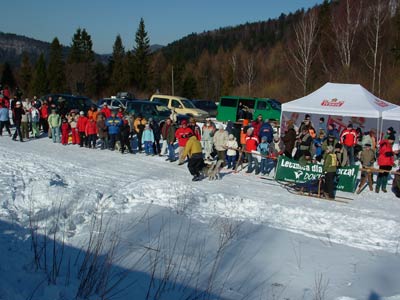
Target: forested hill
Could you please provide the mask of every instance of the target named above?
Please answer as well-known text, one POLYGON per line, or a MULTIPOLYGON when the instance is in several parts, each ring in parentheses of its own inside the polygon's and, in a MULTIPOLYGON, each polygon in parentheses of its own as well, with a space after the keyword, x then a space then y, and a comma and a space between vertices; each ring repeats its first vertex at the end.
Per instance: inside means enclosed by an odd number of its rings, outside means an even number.
MULTIPOLYGON (((31 38, 15 34, 10 33, 6 33, 0 32, 0 63, 8 62, 10 65, 15 66, 19 65, 23 52, 26 52, 32 60, 32 61, 36 61, 40 54, 44 53, 46 58, 48 55, 50 47, 50 43, 45 42, 31 38)), ((67 51, 67 48, 64 50, 67 51)))
POLYGON ((271 47, 275 45, 275 43, 283 40, 286 32, 299 20, 304 12, 304 10, 299 10, 293 13, 287 15, 281 14, 279 18, 251 23, 247 23, 236 26, 231 26, 204 32, 199 34, 193 33, 168 45, 161 50, 167 58, 171 58, 178 55, 185 61, 193 61, 197 59, 205 49, 211 54, 216 54, 221 47, 225 51, 232 50, 241 43, 246 51, 254 51, 271 47))

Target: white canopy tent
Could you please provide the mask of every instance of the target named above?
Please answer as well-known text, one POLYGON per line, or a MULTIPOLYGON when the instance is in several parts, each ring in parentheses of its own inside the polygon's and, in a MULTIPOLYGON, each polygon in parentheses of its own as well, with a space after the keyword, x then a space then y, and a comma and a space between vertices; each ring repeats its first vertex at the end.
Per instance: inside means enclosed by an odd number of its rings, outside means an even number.
POLYGON ((339 130, 345 128, 349 122, 353 123, 354 127, 359 127, 364 131, 374 128, 380 131, 380 124, 383 112, 396 108, 396 105, 380 99, 358 84, 345 84, 327 83, 321 88, 306 96, 282 105, 281 127, 284 131, 286 128, 286 122, 291 119, 298 125, 305 118, 298 118, 302 115, 309 114, 314 124, 318 124, 318 121, 321 116, 330 116, 324 120, 328 123, 334 123, 339 130))

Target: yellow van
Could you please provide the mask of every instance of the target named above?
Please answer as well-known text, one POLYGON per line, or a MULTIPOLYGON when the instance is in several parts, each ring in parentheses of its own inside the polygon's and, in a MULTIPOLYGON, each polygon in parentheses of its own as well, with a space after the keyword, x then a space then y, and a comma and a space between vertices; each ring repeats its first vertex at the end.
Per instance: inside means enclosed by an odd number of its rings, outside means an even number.
POLYGON ((209 117, 209 113, 203 110, 196 108, 192 101, 186 98, 181 97, 177 96, 155 94, 151 96, 150 101, 156 101, 165 104, 168 108, 173 109, 179 114, 187 115, 196 118, 196 120, 203 121, 209 117))

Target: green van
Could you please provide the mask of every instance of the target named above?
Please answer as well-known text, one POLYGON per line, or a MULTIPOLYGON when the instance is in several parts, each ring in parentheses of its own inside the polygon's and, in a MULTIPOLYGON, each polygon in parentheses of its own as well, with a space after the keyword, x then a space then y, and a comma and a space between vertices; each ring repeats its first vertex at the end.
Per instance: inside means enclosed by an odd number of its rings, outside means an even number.
POLYGON ((239 97, 241 96, 222 96, 220 100, 217 110, 217 121, 239 121, 245 119, 254 120, 258 115, 262 115, 264 120, 267 119, 272 119, 280 121, 281 113, 281 103, 275 99, 265 98, 239 97))

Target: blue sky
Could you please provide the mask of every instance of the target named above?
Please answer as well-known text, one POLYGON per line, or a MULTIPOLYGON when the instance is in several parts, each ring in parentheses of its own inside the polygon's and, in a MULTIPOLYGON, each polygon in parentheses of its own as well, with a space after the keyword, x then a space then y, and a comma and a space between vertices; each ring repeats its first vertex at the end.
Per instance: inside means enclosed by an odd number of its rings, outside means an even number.
POLYGON ((141 17, 144 18, 146 29, 149 35, 151 44, 157 44, 166 45, 191 33, 197 33, 209 30, 277 17, 282 13, 289 13, 301 8, 308 8, 324 1, 322 0, 256 0, 252 1, 220 0, 185 1, 177 0, 162 1, 148 0, 53 0, 13 0, 3 4, 0 22, 0 31, 19 34, 49 42, 56 36, 63 45, 70 45, 72 37, 78 27, 85 28, 92 37, 93 48, 98 54, 110 53, 117 34, 121 35, 126 50, 132 49, 134 45, 134 37, 141 17))

